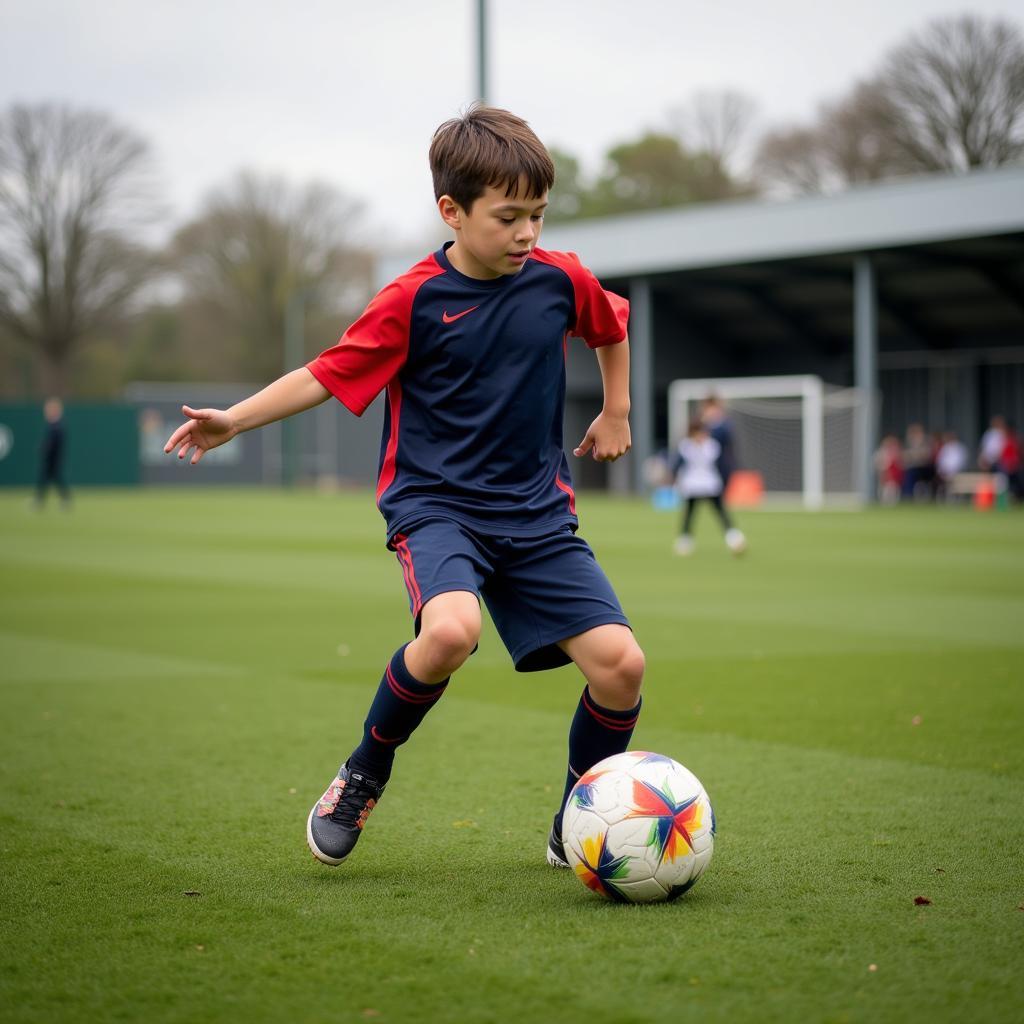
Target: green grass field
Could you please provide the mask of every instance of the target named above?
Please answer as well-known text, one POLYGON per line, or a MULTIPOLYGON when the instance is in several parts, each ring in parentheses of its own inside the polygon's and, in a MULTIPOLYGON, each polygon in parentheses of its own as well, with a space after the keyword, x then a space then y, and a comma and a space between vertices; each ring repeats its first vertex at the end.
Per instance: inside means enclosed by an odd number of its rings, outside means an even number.
POLYGON ((691 559, 671 557, 674 517, 635 503, 582 495, 582 528, 614 582, 648 656, 645 707, 632 747, 669 753, 700 775, 717 809, 719 839, 708 874, 677 904, 643 907, 608 905, 544 862, 544 841, 564 773, 566 729, 582 685, 573 668, 519 677, 488 622, 479 649, 400 757, 389 789, 352 860, 337 871, 317 865, 305 847, 305 815, 354 743, 386 658, 410 633, 402 577, 368 493, 82 492, 72 513, 32 513, 25 492, 0 495, 0 696, 2 700, 0 1018, 5 1021, 565 1022, 1005 1022, 1024 1020, 1024 515, 927 508, 844 513, 759 512, 741 516, 752 551, 732 560, 706 514, 691 559))

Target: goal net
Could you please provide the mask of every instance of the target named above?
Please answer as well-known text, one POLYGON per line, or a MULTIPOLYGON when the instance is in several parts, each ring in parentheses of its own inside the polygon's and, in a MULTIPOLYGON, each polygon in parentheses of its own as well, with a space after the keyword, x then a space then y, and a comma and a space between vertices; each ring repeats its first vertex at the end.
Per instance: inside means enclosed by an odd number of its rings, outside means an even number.
POLYGON ((863 487, 859 476, 867 460, 859 450, 859 417, 866 413, 859 389, 828 386, 816 375, 791 376, 676 380, 669 386, 669 441, 672 448, 686 432, 689 422, 699 415, 700 404, 712 394, 721 399, 732 427, 737 468, 760 473, 766 497, 798 499, 808 508, 820 508, 826 503, 858 502, 863 487))

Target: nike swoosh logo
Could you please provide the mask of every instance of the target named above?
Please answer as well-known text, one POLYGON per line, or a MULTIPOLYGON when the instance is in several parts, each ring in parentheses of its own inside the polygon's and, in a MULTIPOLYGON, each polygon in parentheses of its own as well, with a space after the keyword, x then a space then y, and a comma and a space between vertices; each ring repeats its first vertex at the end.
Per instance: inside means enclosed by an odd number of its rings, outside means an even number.
POLYGON ((386 738, 378 733, 376 726, 371 726, 371 736, 379 742, 387 744, 393 744, 401 742, 405 737, 397 737, 393 739, 386 738))
POLYGON ((442 320, 445 324, 450 324, 467 315, 480 307, 477 305, 453 315, 448 314, 447 310, 443 311, 442 320))

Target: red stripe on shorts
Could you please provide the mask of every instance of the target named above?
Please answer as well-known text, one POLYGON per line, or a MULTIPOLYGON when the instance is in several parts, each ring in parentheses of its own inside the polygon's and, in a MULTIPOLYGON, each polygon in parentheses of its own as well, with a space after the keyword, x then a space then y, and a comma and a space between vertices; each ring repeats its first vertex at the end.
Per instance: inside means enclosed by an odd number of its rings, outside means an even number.
POLYGON ((395 550, 403 566, 407 588, 413 603, 413 614, 418 615, 422 606, 421 592, 415 574, 411 552, 408 546, 406 535, 396 534, 394 540, 395 550))

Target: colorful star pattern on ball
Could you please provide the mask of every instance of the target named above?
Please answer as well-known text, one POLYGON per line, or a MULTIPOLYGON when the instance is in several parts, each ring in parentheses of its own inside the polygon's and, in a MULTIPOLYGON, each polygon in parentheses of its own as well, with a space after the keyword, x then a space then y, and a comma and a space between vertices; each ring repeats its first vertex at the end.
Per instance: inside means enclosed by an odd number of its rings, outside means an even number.
POLYGON ((592 769, 581 776, 573 789, 571 799, 578 807, 593 808, 593 787, 595 782, 607 772, 601 771, 596 771, 592 769))
POLYGON ((576 864, 574 870, 577 875, 586 886, 595 892, 617 901, 625 899, 613 882, 628 875, 628 857, 613 857, 608 850, 606 844, 606 832, 583 839, 580 863, 576 864))
POLYGON ((637 762, 638 766, 645 765, 659 764, 672 767, 675 763, 673 759, 661 754, 645 752, 635 752, 637 756, 637 762))
POLYGON ((681 802, 676 802, 668 787, 663 791, 647 783, 634 780, 633 792, 634 808, 626 817, 649 817, 653 819, 648 844, 656 847, 659 853, 659 860, 673 861, 693 850, 692 833, 702 826, 701 806, 697 794, 681 802))

